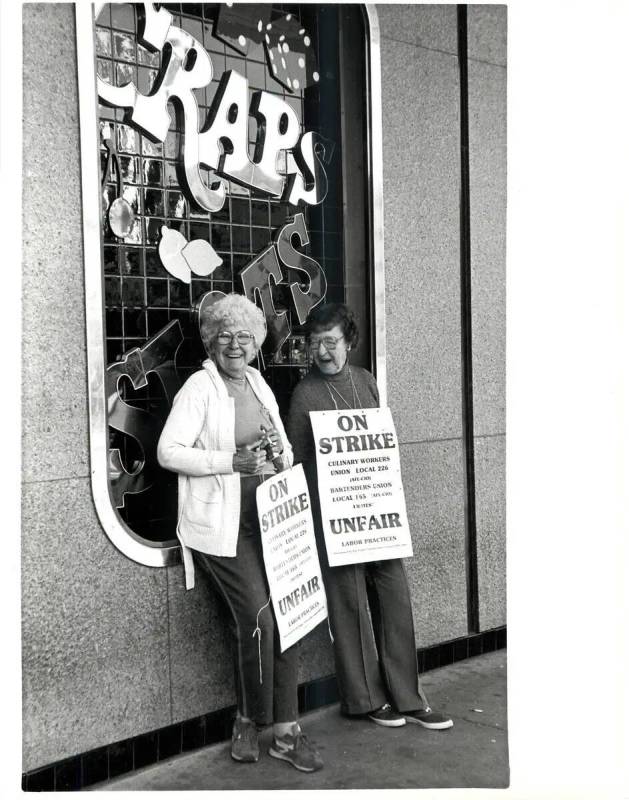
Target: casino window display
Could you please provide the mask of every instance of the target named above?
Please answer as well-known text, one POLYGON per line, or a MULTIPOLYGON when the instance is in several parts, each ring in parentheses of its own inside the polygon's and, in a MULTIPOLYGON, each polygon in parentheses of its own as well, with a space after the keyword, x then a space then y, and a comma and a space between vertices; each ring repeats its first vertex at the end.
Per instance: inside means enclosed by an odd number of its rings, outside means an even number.
MULTIPOLYGON (((266 317, 267 336, 256 363, 278 399, 281 413, 285 414, 292 389, 309 369, 304 327, 310 310, 323 302, 346 301, 348 284, 368 286, 367 259, 358 259, 351 275, 344 266, 348 229, 343 208, 359 193, 352 216, 364 250, 370 222, 364 205, 365 183, 347 175, 347 146, 366 149, 368 102, 364 76, 366 24, 358 7, 297 5, 101 4, 95 6, 94 40, 100 160, 105 382, 108 440, 108 487, 111 503, 130 536, 153 545, 175 545, 176 477, 157 464, 156 443, 176 392, 205 356, 199 332, 199 313, 225 294, 237 291, 257 303, 266 317), (346 93, 358 81, 363 102, 356 126, 361 138, 350 141, 340 119, 346 93), (350 29, 363 31, 353 58, 339 59, 342 41, 350 29)), ((363 316, 368 316, 371 298, 363 289, 363 316)))

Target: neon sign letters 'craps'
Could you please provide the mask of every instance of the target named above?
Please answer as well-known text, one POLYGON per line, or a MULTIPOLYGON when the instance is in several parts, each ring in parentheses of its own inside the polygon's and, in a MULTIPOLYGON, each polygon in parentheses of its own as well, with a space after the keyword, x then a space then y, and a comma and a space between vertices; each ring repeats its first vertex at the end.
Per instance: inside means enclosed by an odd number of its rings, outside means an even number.
MULTIPOLYGON (((184 127, 183 157, 186 188, 191 200, 207 212, 216 212, 223 207, 226 195, 225 178, 295 205, 300 202, 315 205, 323 202, 328 191, 324 163, 329 163, 333 148, 315 132, 300 133, 300 122, 293 108, 279 96, 263 90, 254 91, 250 106, 248 80, 233 69, 223 74, 204 125, 200 125, 199 110, 193 90, 205 88, 212 80, 214 72, 210 55, 193 36, 172 24, 173 17, 165 8, 155 9, 152 2, 139 5, 139 41, 145 48, 162 54, 161 68, 149 95, 141 93, 132 81, 118 88, 97 76, 97 89, 101 100, 112 106, 130 109, 130 121, 155 140, 164 142, 171 122, 167 107, 169 101, 176 100, 183 113, 184 127), (258 123, 254 157, 250 158, 248 148, 249 111, 258 123), (201 166, 211 170, 209 185, 202 179, 201 166), (278 157, 286 152, 286 167, 278 171, 278 157)), ((311 43, 306 31, 288 14, 283 20, 271 23, 261 18, 268 12, 243 6, 236 11, 243 17, 253 14, 255 22, 242 30, 264 42, 272 76, 291 91, 316 83, 319 79, 311 43)), ((221 10, 216 32, 234 48, 246 49, 247 38, 221 10)), ((96 19, 105 3, 95 3, 96 19)))
MULTIPOLYGON (((137 5, 139 45, 161 54, 161 67, 149 92, 143 95, 133 82, 117 87, 97 76, 98 95, 105 104, 126 109, 129 121, 154 140, 165 142, 171 122, 167 104, 176 100, 176 110, 183 113, 183 190, 202 211, 217 212, 225 204, 227 179, 294 205, 319 205, 324 201, 329 187, 325 167, 331 160, 335 144, 314 131, 302 132, 296 111, 280 96, 260 89, 250 94, 248 80, 234 69, 222 74, 206 119, 202 126, 195 91, 210 84, 214 74, 211 56, 192 35, 173 24, 173 17, 166 9, 147 2, 137 5), (257 121, 257 135, 252 159, 249 153, 249 114, 257 121), (202 167, 211 171, 207 184, 201 176, 202 167)), ((293 234, 304 247, 309 241, 303 214, 296 214, 292 223, 283 226, 270 244, 239 272, 244 294, 261 304, 267 321, 268 335, 264 348, 265 355, 276 353, 291 333, 287 312, 274 310, 272 286, 284 282, 282 266, 303 273, 302 283, 290 283, 290 293, 299 324, 304 324, 309 310, 324 298, 327 283, 322 268, 316 261, 292 247, 293 234)), ((319 83, 314 47, 306 30, 290 13, 271 23, 271 6, 220 6, 213 34, 246 56, 251 44, 265 48, 270 76, 291 93, 319 83)), ((163 267, 174 277, 189 284, 192 274, 208 277, 223 260, 205 240, 187 241, 182 234, 163 225, 158 250, 163 267)), ((96 20, 105 4, 95 4, 96 20)))

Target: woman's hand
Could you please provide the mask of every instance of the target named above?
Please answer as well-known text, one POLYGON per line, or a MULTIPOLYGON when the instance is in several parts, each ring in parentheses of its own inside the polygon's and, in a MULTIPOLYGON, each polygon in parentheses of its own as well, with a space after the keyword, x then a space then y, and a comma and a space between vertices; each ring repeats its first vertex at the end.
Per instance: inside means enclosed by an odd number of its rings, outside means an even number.
POLYGON ((254 449, 259 447, 261 440, 240 449, 234 454, 232 464, 234 472, 239 472, 245 474, 253 475, 259 472, 266 461, 266 454, 264 450, 254 449))
POLYGON ((280 455, 283 451, 283 447, 281 437, 279 433, 275 427, 270 427, 269 429, 263 428, 263 447, 268 442, 270 443, 275 455, 280 455))

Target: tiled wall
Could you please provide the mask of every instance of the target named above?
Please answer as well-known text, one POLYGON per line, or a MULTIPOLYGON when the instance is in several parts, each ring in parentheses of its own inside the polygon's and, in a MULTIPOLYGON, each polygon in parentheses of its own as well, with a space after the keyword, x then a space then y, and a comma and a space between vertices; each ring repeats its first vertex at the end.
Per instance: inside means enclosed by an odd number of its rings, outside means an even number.
POLYGON ((457 6, 378 6, 381 27, 384 137, 385 231, 388 396, 400 439, 408 510, 413 531, 415 556, 406 563, 412 589, 418 646, 467 634, 467 605, 465 563, 464 472, 461 384, 461 323, 459 203, 460 181, 460 90, 457 51, 457 6))
MULTIPOLYGON (((23 10, 24 27, 23 474, 23 593, 24 771, 229 705, 233 700, 226 631, 209 592, 183 592, 181 568, 147 569, 128 560, 113 547, 101 529, 92 504, 89 475, 78 118, 73 5, 26 4, 23 10)), ((455 6, 379 6, 382 46, 385 194, 385 246, 389 396, 402 443, 403 469, 417 556, 408 563, 420 647, 466 635, 459 271, 459 97, 455 6)), ((504 623, 504 485, 503 481, 504 427, 501 336, 504 330, 504 301, 499 282, 504 280, 504 127, 497 129, 493 103, 504 117, 503 16, 490 18, 499 35, 491 37, 472 7, 470 21, 470 129, 472 178, 473 300, 478 311, 474 323, 480 350, 475 352, 475 402, 479 402, 476 454, 482 627, 504 623), (481 222, 487 208, 497 215, 498 237, 481 222)), ((325 625, 302 647, 301 681, 332 673, 333 664, 325 625)))

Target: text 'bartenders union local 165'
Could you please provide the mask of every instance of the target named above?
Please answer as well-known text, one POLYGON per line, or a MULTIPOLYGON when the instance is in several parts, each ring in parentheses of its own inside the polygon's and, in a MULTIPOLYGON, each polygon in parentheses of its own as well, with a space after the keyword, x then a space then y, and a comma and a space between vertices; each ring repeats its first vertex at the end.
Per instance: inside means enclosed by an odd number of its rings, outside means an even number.
POLYGON ((412 556, 412 544, 401 476, 398 440, 389 408, 371 408, 348 411, 310 411, 310 417, 314 435, 322 522, 329 564, 334 566, 412 556))
POLYGON ((299 464, 261 483, 255 492, 262 540, 265 566, 282 652, 303 637, 327 617, 327 602, 318 557, 308 488, 302 466, 299 464))

